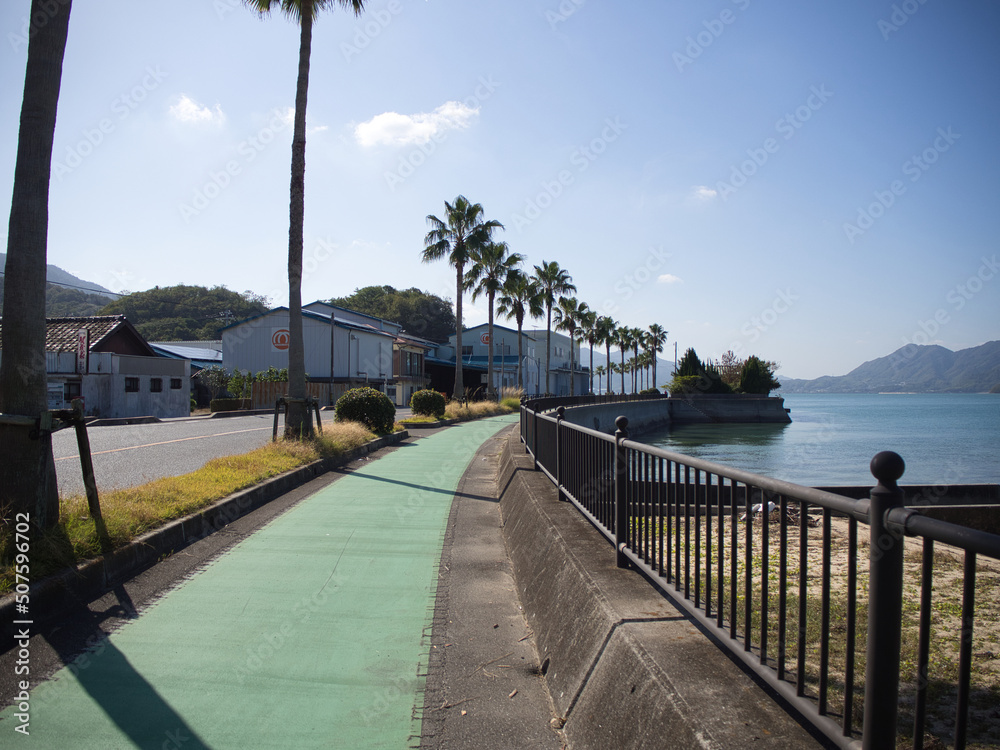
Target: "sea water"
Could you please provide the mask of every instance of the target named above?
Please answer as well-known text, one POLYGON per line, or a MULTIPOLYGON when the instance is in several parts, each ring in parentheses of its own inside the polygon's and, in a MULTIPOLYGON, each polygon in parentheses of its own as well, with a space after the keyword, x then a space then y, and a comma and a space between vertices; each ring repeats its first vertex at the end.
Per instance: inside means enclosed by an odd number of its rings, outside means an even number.
POLYGON ((874 485, 869 467, 872 456, 881 451, 891 449, 902 456, 907 467, 900 484, 939 484, 1000 483, 1000 394, 788 394, 783 396, 792 420, 791 424, 717 424, 680 426, 639 436, 635 439, 672 451, 736 467, 744 470, 809 486, 874 485))

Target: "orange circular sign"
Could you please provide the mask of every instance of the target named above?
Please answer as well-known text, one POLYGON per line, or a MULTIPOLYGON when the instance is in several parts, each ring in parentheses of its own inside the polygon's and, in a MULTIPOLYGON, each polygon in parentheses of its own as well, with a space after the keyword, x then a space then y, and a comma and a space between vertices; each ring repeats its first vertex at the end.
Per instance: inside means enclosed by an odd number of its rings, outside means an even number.
POLYGON ((286 350, 289 348, 290 340, 290 332, 286 329, 275 330, 272 336, 272 343, 275 348, 279 350, 286 350))

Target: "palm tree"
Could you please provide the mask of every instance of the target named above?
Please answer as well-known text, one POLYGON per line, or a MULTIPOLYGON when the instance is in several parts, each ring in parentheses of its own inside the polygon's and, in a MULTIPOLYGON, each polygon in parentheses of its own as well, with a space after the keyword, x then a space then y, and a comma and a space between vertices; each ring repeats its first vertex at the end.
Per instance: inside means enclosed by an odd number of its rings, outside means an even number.
POLYGON ((572 283, 571 276, 554 261, 548 263, 543 260, 540 266, 535 265, 535 279, 541 291, 543 302, 547 310, 546 347, 546 358, 545 362, 546 376, 546 394, 550 393, 551 322, 553 306, 557 297, 578 291, 572 283))
POLYGON ((423 262, 430 262, 445 257, 456 270, 456 366, 453 398, 464 399, 464 386, 462 368, 462 301, 463 297, 465 265, 470 260, 470 255, 490 242, 495 229, 502 229, 503 225, 494 220, 483 221, 483 205, 470 203, 464 196, 458 195, 452 205, 445 201, 445 220, 429 214, 426 219, 431 228, 425 237, 425 247, 422 257, 423 262))
POLYGON ((576 332, 580 325, 582 315, 589 310, 586 303, 581 303, 574 297, 563 297, 559 298, 555 312, 556 328, 567 331, 570 341, 570 357, 569 396, 575 395, 575 370, 574 347, 576 339, 576 332))
POLYGON ((633 353, 633 360, 632 381, 633 393, 637 392, 636 378, 638 374, 639 360, 639 349, 642 344, 643 338, 643 333, 642 329, 632 327, 630 340, 633 353))
MULTIPOLYGON (((33 425, 47 409, 46 327, 45 304, 49 190, 52 152, 63 61, 67 39, 71 2, 55 3, 32 0, 29 18, 41 21, 32 23, 29 38, 7 242, 3 310, 3 356, 0 368, 0 413, 23 417, 33 425)), ((42 430, 36 439, 30 439, 28 426, 5 424, 0 425, 0 442, 4 453, 0 466, 0 507, 5 507, 4 522, 23 513, 39 528, 51 527, 58 522, 59 506, 51 434, 42 430)))
POLYGON ((657 355, 663 351, 667 338, 668 331, 664 329, 658 324, 654 323, 648 327, 647 344, 648 349, 652 354, 652 387, 657 389, 657 355))
POLYGON ((599 334, 598 341, 604 343, 606 348, 606 358, 609 370, 607 386, 606 390, 611 393, 611 374, 610 370, 611 362, 610 349, 612 344, 616 343, 617 339, 617 324, 610 316, 601 316, 597 322, 597 327, 599 334))
MULTIPOLYGON (((600 385, 601 377, 605 374, 606 370, 604 365, 598 365, 593 372, 597 375, 598 379, 598 386, 600 389, 600 385)), ((607 387, 605 387, 605 391, 607 391, 607 387)))
POLYGON ((523 358, 522 339, 523 324, 526 315, 530 318, 538 318, 544 313, 544 309, 540 292, 534 281, 519 270, 509 272, 498 301, 498 313, 508 318, 514 317, 517 326, 518 336, 518 387, 524 389, 522 369, 523 358))
POLYGON ((285 436, 298 438, 312 435, 311 411, 306 406, 306 377, 301 305, 301 290, 304 223, 304 187, 307 101, 313 24, 320 11, 338 4, 359 16, 364 8, 364 0, 244 0, 246 5, 264 18, 276 7, 300 25, 300 38, 292 148, 290 194, 290 220, 288 254, 289 312, 289 332, 288 365, 289 381, 285 425, 285 436))
POLYGON ((480 294, 486 294, 488 303, 488 336, 489 340, 488 359, 488 378, 487 395, 492 399, 495 395, 493 375, 494 351, 494 306, 497 293, 502 290, 508 276, 517 271, 524 257, 517 253, 510 253, 507 242, 490 242, 475 249, 470 253, 471 266, 465 276, 465 289, 472 289, 472 300, 475 301, 480 294))
POLYGON ((625 355, 628 350, 632 348, 633 329, 626 326, 618 328, 616 344, 620 350, 621 358, 621 368, 619 371, 621 374, 621 393, 625 395, 625 375, 626 369, 625 355))
POLYGON ((588 343, 590 354, 590 361, 589 366, 590 378, 589 393, 594 393, 593 384, 594 373, 593 356, 593 350, 595 345, 598 341, 598 332, 597 325, 598 315, 596 310, 588 309, 581 316, 580 322, 581 328, 579 334, 582 340, 588 343))

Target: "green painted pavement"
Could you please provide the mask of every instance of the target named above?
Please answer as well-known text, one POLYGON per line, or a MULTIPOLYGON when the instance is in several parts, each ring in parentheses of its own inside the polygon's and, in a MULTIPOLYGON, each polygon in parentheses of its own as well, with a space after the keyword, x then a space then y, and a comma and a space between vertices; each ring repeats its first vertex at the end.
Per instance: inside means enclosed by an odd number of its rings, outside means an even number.
POLYGON ((484 441, 518 417, 514 415, 461 424, 402 447, 317 492, 223 555, 118 631, 69 669, 65 668, 32 692, 29 738, 14 733, 13 707, 0 714, 1 745, 30 747, 117 748, 404 748, 416 744, 420 726, 415 707, 421 705, 427 645, 443 536, 454 492, 472 456, 484 441))

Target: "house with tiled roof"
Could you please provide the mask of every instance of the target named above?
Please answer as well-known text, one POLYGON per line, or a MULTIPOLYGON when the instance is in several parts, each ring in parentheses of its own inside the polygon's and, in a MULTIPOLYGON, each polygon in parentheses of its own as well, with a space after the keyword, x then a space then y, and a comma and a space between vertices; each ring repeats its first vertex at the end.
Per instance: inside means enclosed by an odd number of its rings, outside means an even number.
MULTIPOLYGON (((46 366, 48 377, 49 409, 67 408, 74 398, 83 398, 86 415, 107 418, 123 418, 145 416, 168 417, 188 416, 190 412, 190 364, 187 360, 161 358, 124 316, 55 317, 46 320, 46 366)), ((0 357, 3 349, 3 327, 0 318, 0 357)))

